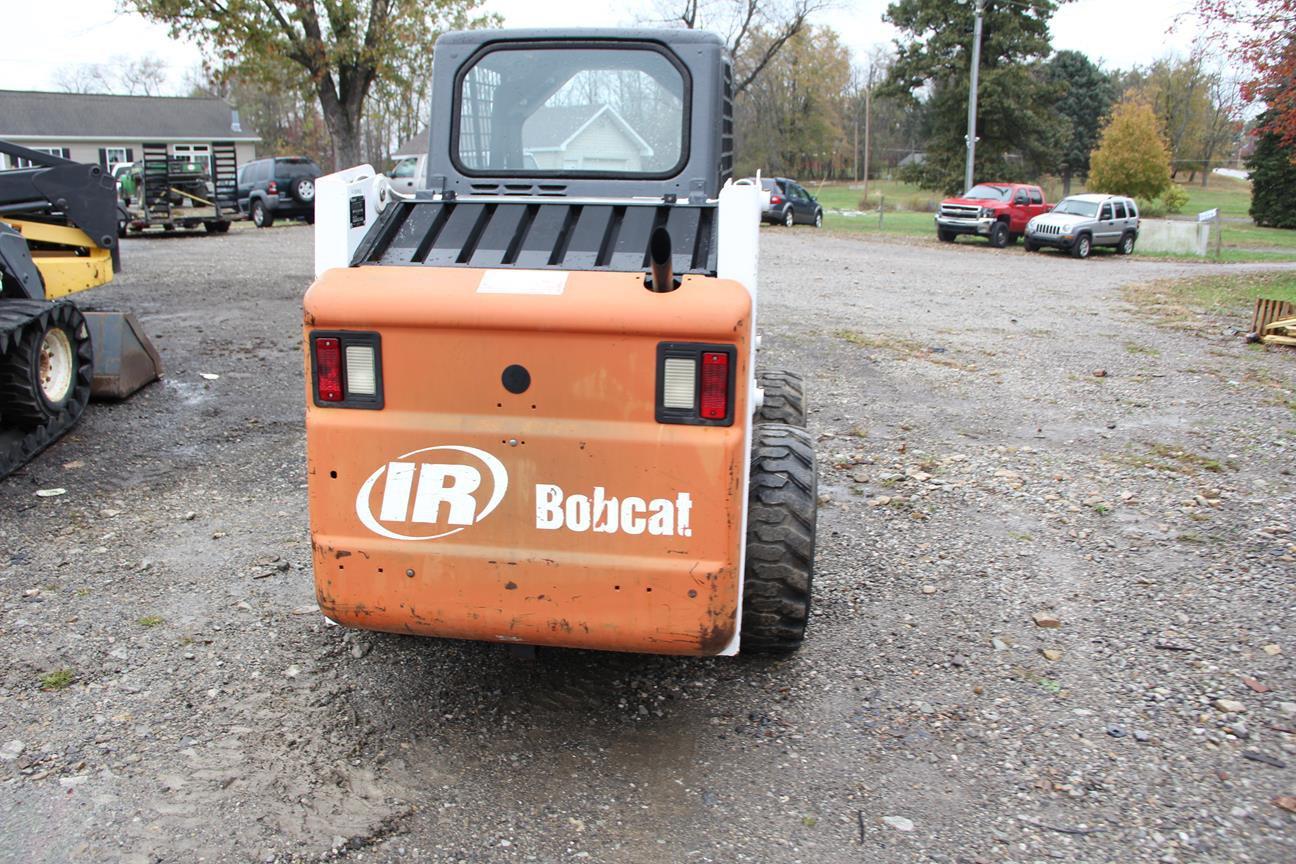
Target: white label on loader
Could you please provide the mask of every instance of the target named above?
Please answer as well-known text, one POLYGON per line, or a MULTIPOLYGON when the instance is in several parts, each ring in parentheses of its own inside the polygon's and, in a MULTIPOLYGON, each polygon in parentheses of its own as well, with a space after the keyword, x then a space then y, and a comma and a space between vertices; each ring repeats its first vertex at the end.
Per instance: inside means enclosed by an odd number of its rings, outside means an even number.
MULTIPOLYGON (((379 536, 399 540, 433 540, 456 534, 486 518, 498 508, 509 486, 508 472, 497 457, 477 448, 459 445, 442 445, 408 452, 381 466, 366 479, 355 498, 355 510, 363 526, 379 536), (462 455, 457 462, 428 461, 447 458, 446 450, 462 455)), ((693 496, 688 492, 679 492, 671 498, 617 497, 600 485, 586 490, 590 494, 570 493, 555 484, 534 484, 534 527, 539 530, 563 530, 580 533, 692 537, 693 496)))
POLYGON ((363 525, 380 536, 400 540, 431 540, 455 534, 489 516, 498 506, 507 490, 508 476, 503 464, 493 455, 477 448, 455 445, 443 445, 409 452, 377 469, 362 485, 355 502, 356 513, 363 525), (470 464, 443 464, 425 461, 419 456, 435 451, 455 451, 466 454, 481 466, 470 464), (416 526, 434 526, 449 529, 429 534, 400 533, 388 525, 415 532, 416 526), (482 486, 487 475, 492 480, 488 498, 482 486), (382 480, 381 494, 376 496, 374 491, 382 480), (373 509, 375 497, 379 505, 376 518, 373 509))
POLYGON ((660 498, 649 500, 633 496, 621 498, 608 495, 604 487, 595 486, 591 495, 567 494, 556 484, 536 484, 536 528, 548 530, 566 529, 575 532, 642 534, 661 536, 692 536, 690 521, 692 502, 689 492, 681 492, 673 499, 660 498))
POLYGON ((499 269, 486 271, 481 278, 476 293, 491 294, 532 295, 546 295, 555 296, 564 294, 568 273, 560 271, 499 269))

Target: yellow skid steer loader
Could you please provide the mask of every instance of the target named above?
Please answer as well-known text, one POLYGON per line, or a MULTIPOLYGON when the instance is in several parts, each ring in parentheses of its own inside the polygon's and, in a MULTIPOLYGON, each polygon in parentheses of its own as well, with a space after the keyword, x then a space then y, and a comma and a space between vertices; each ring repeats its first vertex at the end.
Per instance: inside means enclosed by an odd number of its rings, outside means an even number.
POLYGON ((108 282, 120 268, 115 183, 98 165, 84 165, 0 140, 0 151, 25 166, 0 173, 0 478, 21 466, 75 425, 90 398, 123 399, 161 375, 160 358, 132 315, 118 312, 81 312, 67 296, 108 282))

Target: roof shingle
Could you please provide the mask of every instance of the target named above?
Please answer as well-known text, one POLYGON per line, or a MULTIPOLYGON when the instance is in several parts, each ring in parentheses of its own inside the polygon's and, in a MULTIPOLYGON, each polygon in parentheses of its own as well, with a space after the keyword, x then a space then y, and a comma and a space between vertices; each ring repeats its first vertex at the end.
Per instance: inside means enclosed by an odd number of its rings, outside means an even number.
POLYGON ((128 140, 171 140, 183 138, 222 140, 260 140, 253 130, 232 130, 232 108, 225 100, 216 98, 126 96, 0 90, 0 138, 19 136, 102 138, 128 140))

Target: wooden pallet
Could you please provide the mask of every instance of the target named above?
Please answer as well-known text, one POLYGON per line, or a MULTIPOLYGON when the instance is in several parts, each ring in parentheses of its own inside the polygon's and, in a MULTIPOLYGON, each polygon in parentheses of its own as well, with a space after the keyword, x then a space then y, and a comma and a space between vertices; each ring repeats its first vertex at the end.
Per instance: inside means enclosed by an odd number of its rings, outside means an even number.
POLYGON ((1296 309, 1290 301, 1261 298, 1257 298, 1254 311, 1251 332, 1263 338, 1269 326, 1282 319, 1289 319, 1296 315, 1296 309))

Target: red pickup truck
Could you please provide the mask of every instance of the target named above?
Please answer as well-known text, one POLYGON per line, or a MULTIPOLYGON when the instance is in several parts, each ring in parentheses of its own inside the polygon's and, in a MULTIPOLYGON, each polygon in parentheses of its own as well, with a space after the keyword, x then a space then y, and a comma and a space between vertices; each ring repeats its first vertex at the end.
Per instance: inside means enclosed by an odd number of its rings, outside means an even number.
POLYGON ((963 196, 943 200, 935 219, 938 238, 944 242, 953 242, 959 234, 974 234, 986 237, 995 248, 1002 248, 1015 241, 1025 232, 1027 222, 1034 217, 1050 211, 1053 205, 1046 204, 1042 190, 1038 186, 1012 183, 984 183, 976 185, 963 196))

